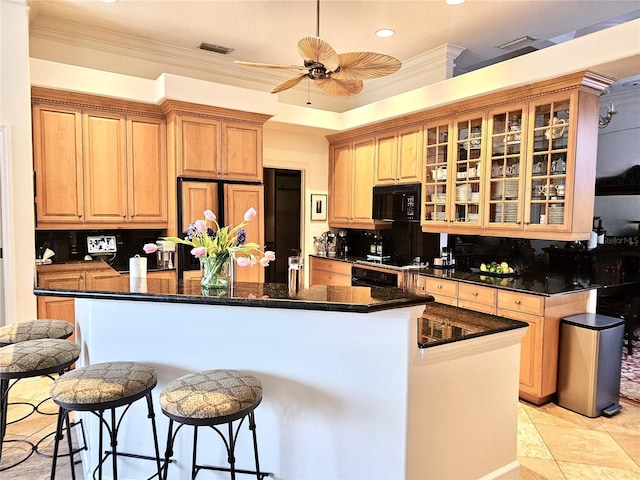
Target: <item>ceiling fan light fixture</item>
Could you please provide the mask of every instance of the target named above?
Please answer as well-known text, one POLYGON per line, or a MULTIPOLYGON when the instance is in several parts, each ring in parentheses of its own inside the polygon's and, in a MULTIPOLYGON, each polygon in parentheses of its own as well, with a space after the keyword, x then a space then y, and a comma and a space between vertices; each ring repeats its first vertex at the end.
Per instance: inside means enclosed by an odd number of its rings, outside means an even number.
POLYGON ((393 29, 389 29, 385 28, 384 29, 380 29, 376 31, 376 36, 377 36, 381 38, 387 38, 392 36, 396 33, 393 29))

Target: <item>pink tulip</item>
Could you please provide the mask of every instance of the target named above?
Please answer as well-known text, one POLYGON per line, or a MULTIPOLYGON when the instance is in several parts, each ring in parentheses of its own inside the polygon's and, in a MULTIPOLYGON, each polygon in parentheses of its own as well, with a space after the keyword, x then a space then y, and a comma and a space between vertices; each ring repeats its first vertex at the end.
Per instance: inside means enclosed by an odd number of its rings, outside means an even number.
POLYGON ((215 221, 216 219, 216 215, 209 209, 208 209, 204 211, 204 215, 207 220, 211 221, 215 221))
POLYGON ((248 299, 255 299, 257 298, 255 294, 251 293, 250 292, 247 296, 248 299))
POLYGON ((153 243, 148 243, 143 246, 144 253, 151 254, 157 251, 158 249, 157 245, 153 243))
POLYGON ((260 259, 260 265, 264 267, 270 266, 269 265, 269 259, 265 256, 260 259))
POLYGON ((264 257, 268 259, 270 261, 275 261, 276 257, 275 256, 275 252, 271 251, 265 251, 264 253, 264 257))
POLYGON ((206 247, 194 247, 190 252, 194 257, 199 258, 204 257, 202 256, 206 255, 207 250, 206 247))
POLYGON ((244 221, 247 222, 251 221, 257 214, 257 211, 252 207, 245 212, 244 217, 244 221))
POLYGON ((206 228, 206 224, 204 220, 196 220, 195 223, 195 227, 198 232, 202 233, 206 232, 207 226, 206 228))
POLYGON ((236 261, 238 266, 242 267, 251 266, 252 263, 250 259, 243 256, 239 256, 236 261))

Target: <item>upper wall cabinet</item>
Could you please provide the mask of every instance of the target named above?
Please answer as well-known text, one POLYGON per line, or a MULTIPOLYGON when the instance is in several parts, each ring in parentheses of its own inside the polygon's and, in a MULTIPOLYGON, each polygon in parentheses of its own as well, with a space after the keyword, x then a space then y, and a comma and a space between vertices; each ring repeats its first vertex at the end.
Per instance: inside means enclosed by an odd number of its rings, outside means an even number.
POLYGON ((330 146, 330 155, 329 170, 331 174, 329 180, 329 225, 338 228, 349 228, 372 229, 376 226, 372 218, 373 203, 373 174, 375 142, 373 137, 366 137, 330 146))
POLYGON ((422 230, 426 232, 444 232, 558 240, 582 240, 588 237, 592 227, 594 197, 599 93, 613 81, 587 71, 540 84, 525 87, 475 100, 473 105, 461 104, 452 106, 435 117, 450 117, 448 121, 428 121, 425 126, 425 175, 423 191, 422 230), (453 114, 466 108, 475 111, 460 117, 453 114))
POLYGON ((198 178, 235 180, 249 182, 262 182, 263 160, 262 154, 263 150, 262 125, 269 117, 265 115, 251 114, 169 100, 163 103, 163 109, 167 115, 169 130, 170 164, 175 164, 176 176, 198 178))
POLYGON ((417 125, 400 129, 383 134, 376 135, 375 140, 376 174, 375 185, 381 185, 415 183, 421 182, 422 165, 423 161, 422 150, 423 131, 421 125, 417 125))
POLYGON ((167 228, 167 176, 165 123, 161 113, 148 106, 89 96, 33 88, 33 135, 37 228, 167 228))

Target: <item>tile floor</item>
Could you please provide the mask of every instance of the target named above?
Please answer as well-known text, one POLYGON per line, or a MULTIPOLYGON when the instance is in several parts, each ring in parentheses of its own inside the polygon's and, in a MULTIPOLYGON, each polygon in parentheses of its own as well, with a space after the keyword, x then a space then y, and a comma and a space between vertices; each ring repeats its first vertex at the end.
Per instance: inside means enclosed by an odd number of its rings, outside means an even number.
MULTIPOLYGON (((551 403, 538 407, 523 402, 519 404, 518 441, 518 459, 521 465, 520 480, 592 480, 640 480, 640 404, 621 400, 623 408, 620 414, 611 418, 600 417, 592 419, 570 411, 551 403)), ((55 429, 55 416, 33 415, 28 419, 8 427, 7 438, 23 438, 29 436, 37 440, 55 429)), ((33 454, 23 465, 0 473, 0 480, 37 479, 49 478, 51 459, 33 454)), ((46 397, 50 382, 47 378, 36 378, 20 381, 12 392, 12 402, 19 399, 32 400, 46 397)), ((59 480, 67 480, 71 477, 68 461, 64 458, 55 477, 59 480)), ((9 444, 3 451, 2 467, 10 453, 14 453, 20 444, 9 444)), ((52 402, 47 402, 42 410, 55 411, 52 402)), ((15 412, 10 413, 10 419, 15 417, 17 407, 13 407, 15 412)), ((77 479, 82 480, 82 474, 77 479)))

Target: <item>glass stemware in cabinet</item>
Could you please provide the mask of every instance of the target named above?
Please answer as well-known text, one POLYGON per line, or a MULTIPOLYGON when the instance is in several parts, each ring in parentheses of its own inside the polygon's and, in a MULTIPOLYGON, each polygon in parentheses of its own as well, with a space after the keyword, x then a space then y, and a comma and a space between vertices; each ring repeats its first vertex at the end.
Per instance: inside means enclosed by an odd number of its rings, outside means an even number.
POLYGON ((564 217, 566 188, 568 139, 570 124, 569 99, 535 106, 533 136, 534 136, 530 186, 531 197, 530 208, 530 223, 536 225, 564 225, 564 217))
POLYGON ((524 137, 522 129, 523 108, 516 108, 508 111, 492 114, 490 118, 491 144, 490 163, 491 161, 490 183, 489 216, 489 224, 514 225, 520 223, 521 214, 520 209, 521 167, 524 163, 522 144, 524 137))
POLYGON ((480 220, 480 202, 482 186, 481 181, 482 172, 483 132, 483 117, 457 121, 456 126, 457 130, 455 170, 455 176, 454 221, 479 224, 480 220))
POLYGON ((424 186, 425 197, 424 220, 429 221, 439 221, 443 222, 447 220, 447 213, 446 209, 447 201, 448 152, 449 130, 449 124, 444 124, 440 125, 432 126, 426 128, 426 163, 426 168, 424 186))

